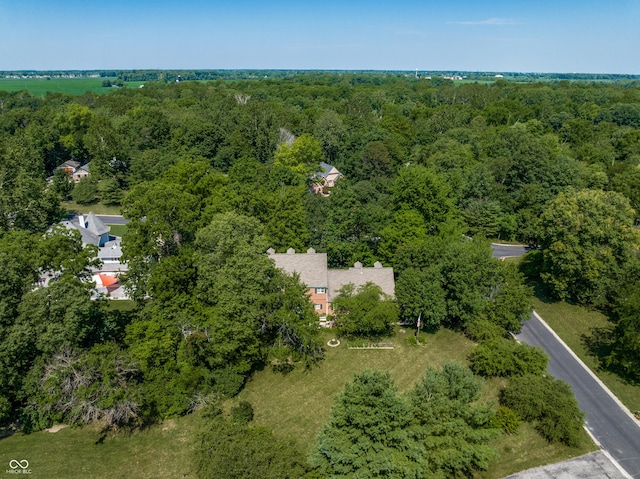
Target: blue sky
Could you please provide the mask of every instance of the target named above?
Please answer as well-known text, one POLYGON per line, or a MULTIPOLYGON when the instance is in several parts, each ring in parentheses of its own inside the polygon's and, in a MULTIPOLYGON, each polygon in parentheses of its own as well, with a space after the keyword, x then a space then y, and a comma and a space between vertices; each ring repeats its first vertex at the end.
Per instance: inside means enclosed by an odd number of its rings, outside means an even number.
POLYGON ((0 70, 105 69, 241 69, 319 69, 434 70, 616 73, 640 74, 640 0, 546 0, 530 1, 438 0, 353 1, 345 0, 260 1, 252 0, 221 1, 111 0, 0 0, 0 70))

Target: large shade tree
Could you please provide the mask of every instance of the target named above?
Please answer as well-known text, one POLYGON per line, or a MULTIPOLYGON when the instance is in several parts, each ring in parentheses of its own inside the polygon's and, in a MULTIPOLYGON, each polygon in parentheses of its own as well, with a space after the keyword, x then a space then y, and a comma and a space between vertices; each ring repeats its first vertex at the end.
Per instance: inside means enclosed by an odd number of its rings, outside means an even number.
POLYGON ((559 298, 597 307, 602 307, 607 305, 628 262, 640 246, 640 230, 634 228, 635 214, 627 198, 616 192, 597 190, 581 190, 561 194, 548 206, 541 219, 540 246, 543 256, 541 277, 552 293, 559 298))

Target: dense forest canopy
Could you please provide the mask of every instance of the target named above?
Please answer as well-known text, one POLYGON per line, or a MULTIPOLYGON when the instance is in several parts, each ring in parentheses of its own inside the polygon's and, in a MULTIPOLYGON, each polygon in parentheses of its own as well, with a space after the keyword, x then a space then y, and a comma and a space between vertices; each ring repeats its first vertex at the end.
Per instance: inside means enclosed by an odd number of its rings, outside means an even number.
MULTIPOLYGON (((480 341, 492 341, 514 358, 534 356, 537 374, 545 358, 501 343, 528 316, 530 292, 516 266, 493 260, 487 238, 522 242, 538 248, 525 259, 522 270, 531 278, 539 278, 552 296, 613 312, 617 321, 610 360, 631 377, 638 372, 638 304, 623 295, 638 291, 640 184, 640 87, 634 83, 611 84, 567 81, 518 83, 499 79, 487 85, 405 74, 302 72, 240 80, 241 73, 208 77, 200 72, 171 72, 183 81, 153 72, 99 72, 105 76, 148 81, 141 89, 120 88, 104 95, 47 94, 44 98, 0 91, 0 290, 0 421, 20 418, 26 430, 42 428, 54 421, 134 424, 183 414, 216 399, 236 395, 252 371, 266 363, 285 371, 299 363, 310 367, 322 358, 313 309, 298 278, 279 271, 265 254, 267 248, 326 251, 330 268, 381 262, 396 272, 396 302, 377 304, 379 295, 362 290, 343 299, 342 311, 362 311, 361 319, 342 320, 344 332, 360 335, 368 323, 388 332, 390 317, 413 323, 420 317, 424 328, 453 327, 480 341), (131 315, 108 310, 102 301, 90 301, 91 285, 86 282, 95 252, 82 248, 79 236, 51 227, 65 215, 60 202, 71 196, 79 203, 116 204, 130 221, 122 246, 129 266, 126 284, 138 307, 131 315), (344 175, 327 194, 312 194, 309 186, 322 161, 334 166, 344 175), (70 159, 90 165, 90 176, 73 186, 55 167, 70 159), (45 271, 58 276, 48 289, 33 287, 45 271)), ((475 367, 489 375, 531 373, 509 363, 497 369, 488 351, 476 354, 475 367)), ((401 409, 413 406, 393 393, 387 399, 401 409)), ((332 439, 327 428, 321 441, 332 439)))

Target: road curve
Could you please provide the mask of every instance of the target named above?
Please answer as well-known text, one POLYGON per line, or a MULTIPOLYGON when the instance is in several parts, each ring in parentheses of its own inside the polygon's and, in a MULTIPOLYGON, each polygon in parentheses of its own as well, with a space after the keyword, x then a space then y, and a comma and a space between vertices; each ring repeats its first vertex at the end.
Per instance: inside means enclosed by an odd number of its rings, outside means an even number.
POLYGON ((624 407, 570 350, 534 311, 530 320, 524 323, 522 332, 516 336, 521 342, 542 347, 550 357, 548 368, 550 374, 568 383, 572 388, 579 404, 586 416, 586 426, 604 450, 608 452, 631 477, 640 479, 640 426, 624 407))

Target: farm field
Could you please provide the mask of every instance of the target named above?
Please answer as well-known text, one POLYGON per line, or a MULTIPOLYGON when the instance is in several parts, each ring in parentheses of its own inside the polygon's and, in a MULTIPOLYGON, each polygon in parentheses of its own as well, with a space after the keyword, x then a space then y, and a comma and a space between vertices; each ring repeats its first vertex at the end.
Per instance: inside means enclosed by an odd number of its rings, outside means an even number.
MULTIPOLYGON (((35 96, 44 97, 48 92, 55 93, 61 93, 73 95, 81 95, 87 92, 92 92, 100 94, 107 93, 116 89, 113 87, 103 87, 102 83, 106 78, 53 78, 49 79, 39 78, 18 79, 8 78, 0 78, 0 91, 4 91, 13 92, 25 90, 35 96)), ((145 82, 127 82, 126 86, 130 88, 136 88, 145 82)))

